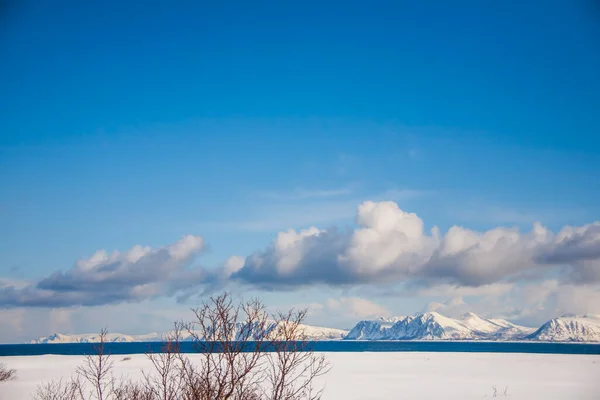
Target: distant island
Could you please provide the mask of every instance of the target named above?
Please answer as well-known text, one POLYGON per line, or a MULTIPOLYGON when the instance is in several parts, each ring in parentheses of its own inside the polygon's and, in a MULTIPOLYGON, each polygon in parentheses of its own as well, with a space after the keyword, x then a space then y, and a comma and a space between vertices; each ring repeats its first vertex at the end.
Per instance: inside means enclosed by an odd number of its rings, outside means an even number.
MULTIPOLYGON (((457 340, 533 341, 546 342, 600 342, 600 315, 584 315, 580 316, 568 314, 548 321, 538 328, 520 326, 502 319, 487 319, 472 313, 467 313, 458 318, 449 318, 434 311, 411 316, 403 316, 359 321, 350 331, 339 329, 302 325, 306 340, 457 340)), ((99 334, 74 334, 70 335, 55 333, 55 334, 33 340, 29 343, 38 344, 67 343, 90 343, 99 341, 99 334)), ((114 333, 108 335, 108 342, 145 342, 162 341, 166 334, 153 333, 140 335, 130 335, 114 333)), ((183 340, 190 339, 184 336, 183 340)))

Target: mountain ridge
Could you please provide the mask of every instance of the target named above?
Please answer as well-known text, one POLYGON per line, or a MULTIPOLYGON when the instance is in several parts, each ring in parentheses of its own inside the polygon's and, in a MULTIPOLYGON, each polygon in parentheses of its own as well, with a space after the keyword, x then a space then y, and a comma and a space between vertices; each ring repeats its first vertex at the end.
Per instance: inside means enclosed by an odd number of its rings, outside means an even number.
POLYGON ((552 319, 544 324, 538 329, 526 338, 530 340, 545 341, 578 342, 600 342, 600 315, 588 314, 582 316, 578 316, 571 314, 566 314, 560 317, 552 319))
MULTIPOLYGON (((67 334, 55 333, 48 336, 42 337, 29 341, 30 344, 48 344, 71 343, 98 343, 100 339, 100 334, 67 334)), ((346 330, 306 325, 302 324, 300 328, 307 340, 337 340, 342 338, 349 332, 346 330)), ((163 341, 165 337, 169 335, 169 333, 164 334, 154 333, 135 335, 131 335, 119 333, 107 333, 106 342, 158 342, 163 341)), ((182 332, 182 341, 187 341, 192 340, 192 335, 187 332, 182 332)), ((272 325, 266 328, 272 330, 272 325)))
POLYGON ((591 314, 580 316, 569 314, 550 320, 537 329, 517 325, 509 321, 501 319, 489 319, 481 317, 471 312, 464 314, 458 318, 451 318, 435 312, 427 312, 411 316, 404 317, 394 323, 390 323, 385 319, 375 319, 359 321, 344 338, 344 340, 473 340, 516 341, 571 342, 600 342, 600 316, 591 314))
MULTIPOLYGON (((456 318, 451 318, 436 312, 427 312, 410 316, 401 316, 361 320, 350 330, 305 325, 301 326, 307 340, 456 340, 527 341, 550 342, 600 342, 600 315, 588 314, 584 315, 566 314, 548 321, 536 329, 517 325, 507 320, 482 317, 470 312, 456 318)), ((27 342, 32 344, 73 343, 93 343, 99 340, 99 334, 54 334, 27 342)), ((140 335, 130 335, 119 333, 109 333, 107 342, 149 342, 162 341, 165 334, 151 333, 140 335)), ((192 340, 188 333, 182 340, 192 340)))

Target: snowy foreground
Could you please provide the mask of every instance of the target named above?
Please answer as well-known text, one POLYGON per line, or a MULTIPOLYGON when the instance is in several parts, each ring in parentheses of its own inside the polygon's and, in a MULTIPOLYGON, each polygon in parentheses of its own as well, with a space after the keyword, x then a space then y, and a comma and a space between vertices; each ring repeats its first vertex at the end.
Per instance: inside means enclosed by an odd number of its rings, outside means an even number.
MULTIPOLYGON (((411 399, 484 399, 493 397, 493 387, 498 388, 498 397, 504 397, 503 392, 507 386, 507 399, 537 399, 598 399, 600 389, 600 355, 565 355, 486 353, 426 353, 422 352, 406 353, 391 353, 330 353, 326 355, 334 367, 319 383, 326 384, 324 400, 411 399)), ((0 383, 0 400, 28 399, 39 382, 68 376, 82 362, 83 356, 34 356, 2 357, 0 361, 17 370, 18 376, 15 381, 0 383)), ((150 370, 149 362, 144 355, 131 355, 131 360, 123 361, 124 355, 114 356, 116 376, 127 374, 132 378, 141 376, 140 369, 150 370)), ((199 356, 190 353, 191 360, 199 356)))

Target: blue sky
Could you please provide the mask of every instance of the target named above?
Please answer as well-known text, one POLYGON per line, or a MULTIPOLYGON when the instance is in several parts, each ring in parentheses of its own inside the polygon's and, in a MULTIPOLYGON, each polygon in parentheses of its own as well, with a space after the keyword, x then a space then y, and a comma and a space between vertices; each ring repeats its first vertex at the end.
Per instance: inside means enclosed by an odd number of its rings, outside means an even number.
MULTIPOLYGON (((78 260, 91 257, 98 250, 125 252, 137 244, 162 249, 188 234, 201 236, 204 242, 198 256, 193 252, 184 268, 202 268, 204 275, 221 269, 230 256, 266 255, 278 232, 312 227, 351 233, 356 227, 357 208, 363 201, 391 201, 422 219, 426 232, 437 225, 444 235, 454 224, 480 233, 500 227, 517 227, 528 233, 536 220, 556 234, 567 225, 587 226, 600 218, 600 185, 597 176, 600 171, 600 9, 590 1, 503 2, 395 2, 263 2, 259 4, 192 2, 178 6, 146 3, 10 2, 0 10, 0 287, 21 290, 18 301, 6 294, 0 309, 11 322, 0 326, 0 342, 31 337, 26 323, 51 308, 53 316, 35 332, 96 330, 97 326, 80 315, 88 313, 106 316, 109 327, 125 330, 159 329, 183 308, 171 293, 99 304, 27 305, 23 298, 55 271, 69 272, 78 260), (149 305, 163 313, 147 326, 127 324, 106 311, 113 308, 147 310, 149 305)), ((266 287, 247 259, 243 270, 222 286, 235 291, 257 293, 273 306, 307 305, 315 308, 311 323, 331 321, 344 328, 363 315, 413 313, 433 302, 467 299, 491 313, 533 323, 566 308, 594 312, 589 300, 569 305, 556 300, 568 292, 600 297, 596 282, 580 285, 560 275, 564 268, 597 272, 600 265, 564 262, 542 277, 519 280, 510 274, 466 279, 459 267, 454 281, 435 280, 450 273, 430 273, 417 295, 409 291, 417 277, 397 279, 398 286, 382 288, 376 276, 347 275, 354 283, 340 287, 328 276, 319 276, 294 288, 266 287), (539 291, 544 300, 505 304, 503 294, 539 291)), ((202 278, 193 289, 202 292, 208 282, 202 278)), ((305 258, 296 268, 311 270, 305 258)), ((337 255, 352 254, 350 244, 337 255)))

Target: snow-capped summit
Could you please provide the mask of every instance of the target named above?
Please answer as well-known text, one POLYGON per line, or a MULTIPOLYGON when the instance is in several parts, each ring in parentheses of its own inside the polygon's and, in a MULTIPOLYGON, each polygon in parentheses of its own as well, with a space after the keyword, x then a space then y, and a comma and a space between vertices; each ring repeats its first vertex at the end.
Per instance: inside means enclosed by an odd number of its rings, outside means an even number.
POLYGON ((392 327, 396 323, 406 318, 405 316, 397 316, 399 317, 385 318, 380 318, 372 320, 367 320, 359 321, 349 333, 345 337, 345 339, 356 340, 377 340, 386 338, 388 335, 388 329, 392 327))
POLYGON ((321 327, 306 325, 301 325, 301 330, 306 340, 338 340, 344 338, 348 334, 348 330, 337 329, 333 328, 321 327))
POLYGON ((527 337, 526 339, 544 341, 562 341, 585 342, 600 342, 600 315, 589 315, 577 316, 573 314, 566 314, 558 318, 555 318, 545 323, 536 331, 527 337))
MULTIPOLYGON (((100 334, 78 334, 68 335, 57 333, 31 341, 30 343, 38 344, 43 343, 49 344, 58 343, 95 343, 100 341, 100 334)), ((119 333, 109 333, 107 336, 107 342, 135 342, 158 341, 162 340, 160 335, 156 333, 153 333, 141 335, 127 335, 119 333)))
MULTIPOLYGON (((451 318, 436 312, 427 312, 411 316, 402 316, 359 321, 349 332, 339 329, 301 325, 301 329, 307 340, 336 340, 340 339, 353 340, 514 340, 600 342, 600 315, 582 315, 566 314, 547 322, 538 329, 523 327, 502 319, 487 319, 470 312, 458 318, 451 318)), ((88 334, 66 335, 56 333, 33 341, 29 343, 90 343, 99 341, 99 334, 88 334)), ((142 335, 129 335, 114 333, 108 335, 108 342, 147 342, 163 340, 163 335, 153 333, 142 335)), ((191 337, 183 337, 184 341, 191 337)), ((272 330, 273 326, 266 328, 272 330)))
POLYGON ((380 321, 360 321, 350 332, 345 339, 352 340, 466 340, 489 339, 513 339, 523 337, 532 332, 534 329, 517 326, 507 321, 486 319, 480 317, 473 313, 468 313, 457 319, 450 318, 435 312, 426 312, 426 313, 401 318, 391 325, 380 321))
POLYGON ((498 325, 471 312, 469 312, 461 316, 460 321, 466 326, 472 330, 476 331, 489 333, 497 330, 498 325))
POLYGON ((436 312, 428 312, 412 317, 408 317, 394 325, 391 329, 393 333, 390 339, 401 340, 408 340, 417 339, 421 340, 434 339, 471 339, 472 337, 470 330, 458 321, 444 316, 436 312))
POLYGON ((521 338, 525 335, 533 332, 535 329, 516 325, 508 321, 501 319, 487 319, 480 317, 473 313, 470 312, 461 316, 460 321, 473 332, 478 336, 486 336, 487 339, 492 339, 496 338, 503 339, 517 339, 521 338))
MULTIPOLYGON (((29 343, 38 344, 45 343, 49 344, 56 343, 96 343, 100 341, 100 334, 77 334, 67 335, 56 333, 49 336, 36 339, 29 343)), ((336 340, 341 339, 349 332, 345 330, 330 328, 305 325, 300 325, 300 330, 306 340, 336 340)), ((154 333, 139 335, 128 335, 117 333, 109 333, 107 336, 107 342, 155 342, 164 340, 165 335, 154 333)), ((182 340, 190 340, 191 336, 184 332, 182 340)), ((272 327, 267 328, 272 330, 272 327)))

